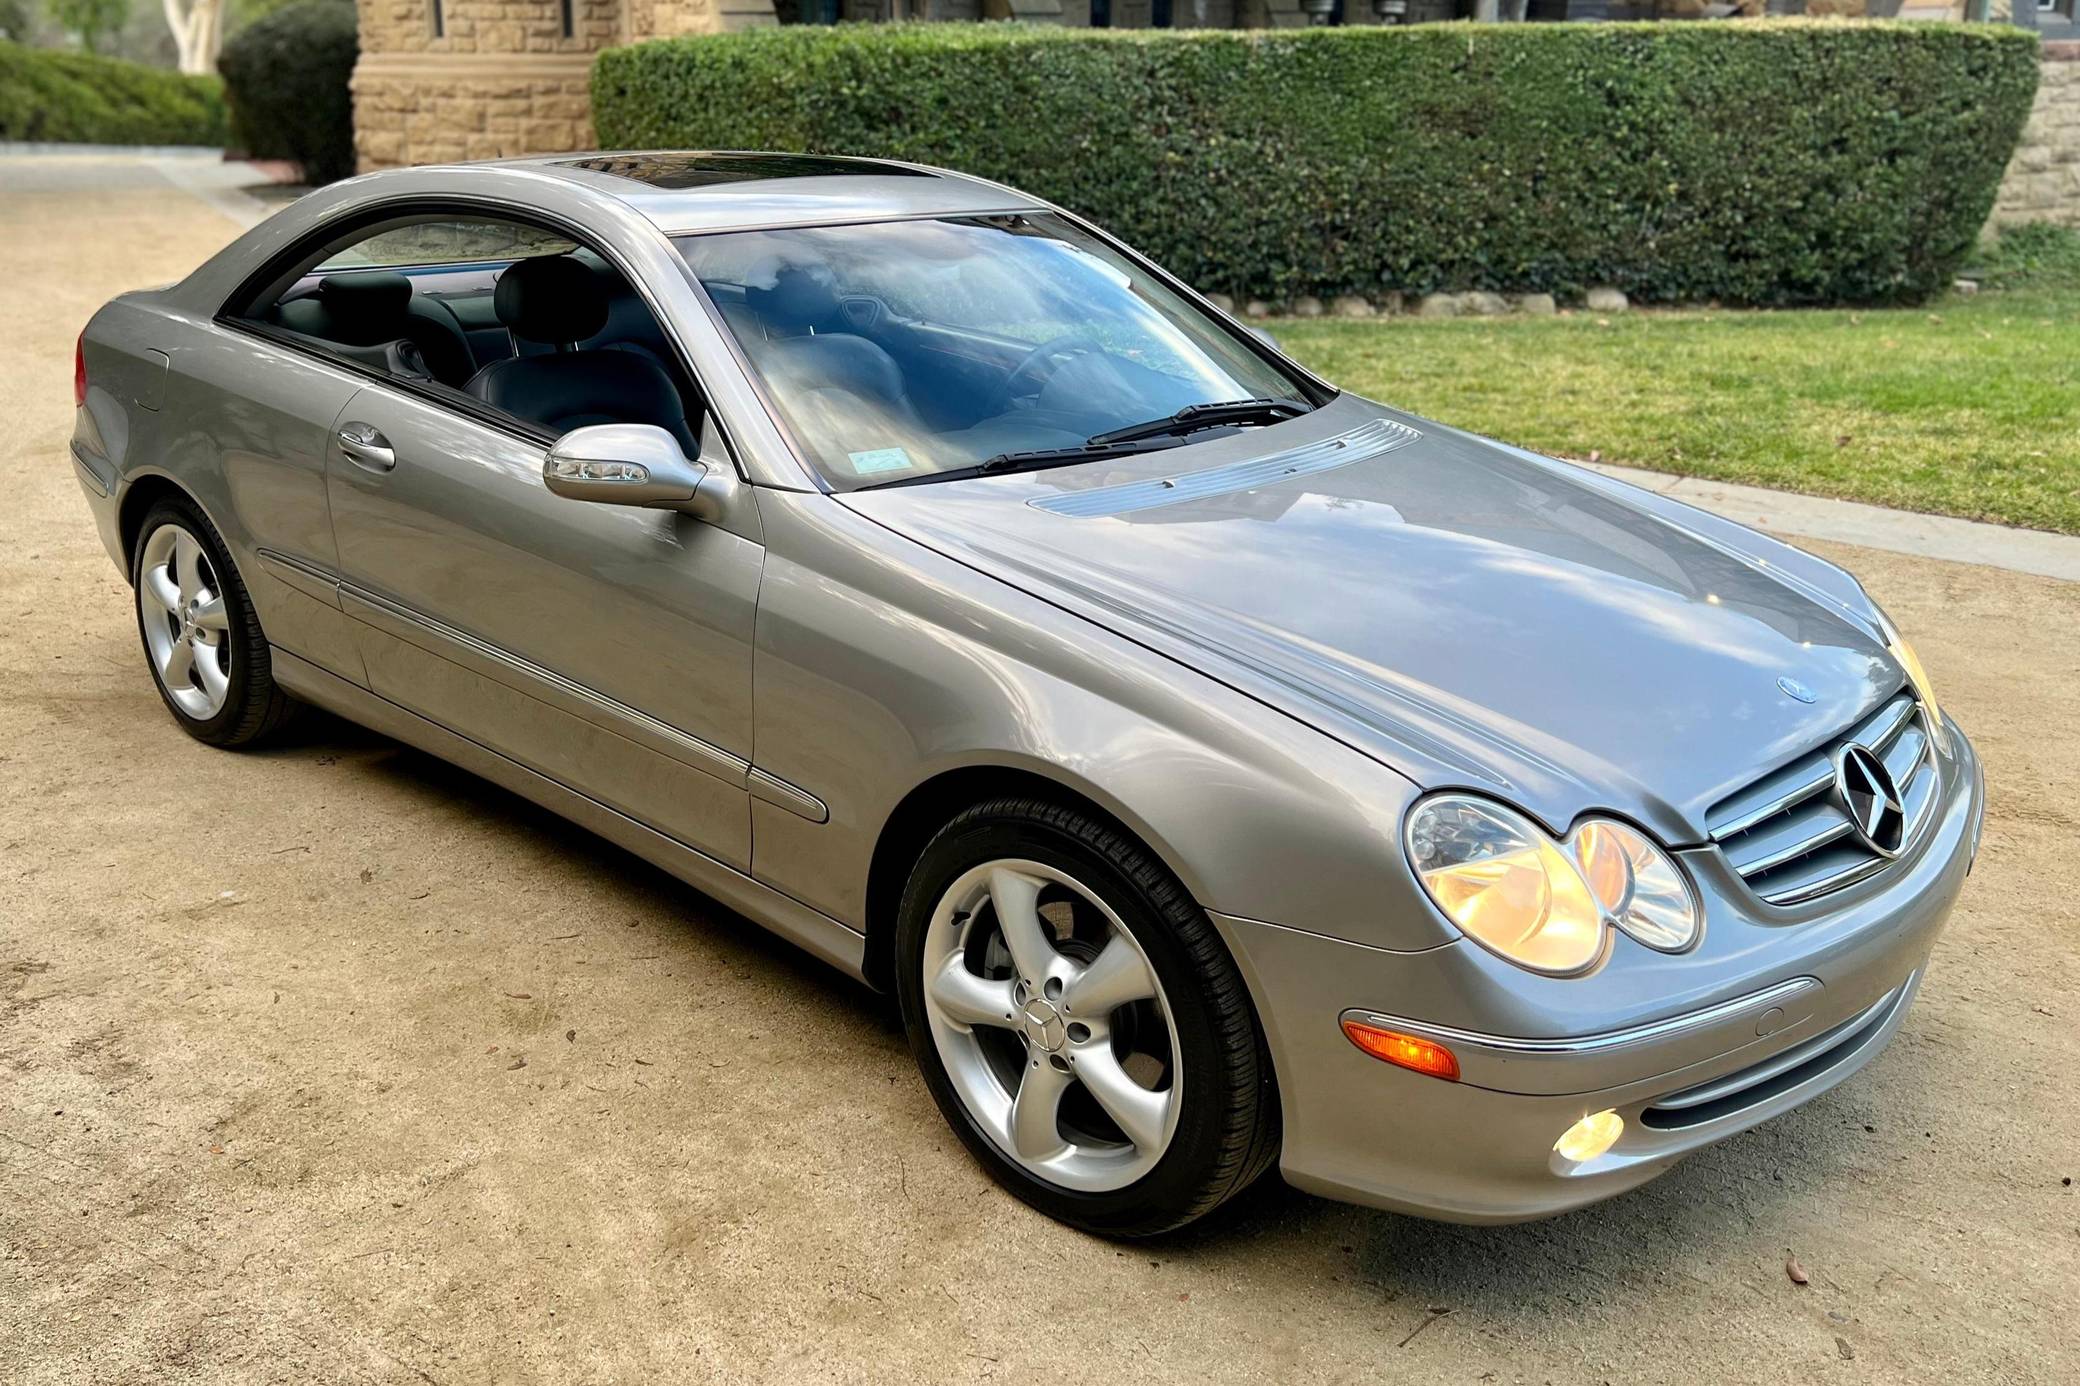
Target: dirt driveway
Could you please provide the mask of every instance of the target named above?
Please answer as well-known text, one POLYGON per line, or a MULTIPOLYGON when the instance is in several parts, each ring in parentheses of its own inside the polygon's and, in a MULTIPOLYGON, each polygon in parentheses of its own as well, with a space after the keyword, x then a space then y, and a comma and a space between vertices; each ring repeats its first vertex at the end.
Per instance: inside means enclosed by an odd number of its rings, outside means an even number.
POLYGON ((180 735, 157 703, 137 649, 126 588, 97 545, 66 459, 73 335, 109 293, 176 277, 232 235, 232 224, 143 165, 40 161, 0 165, 0 239, 11 259, 0 337, 0 929, 0 1377, 12 1382, 169 1381, 1156 1380, 1306 1382, 2074 1381, 2080 1370, 2080 860, 2080 585, 1835 548, 1911 631, 1985 759, 1993 797, 1986 849, 1906 1028, 1885 1058, 1828 1098, 1699 1156, 1637 1194, 1551 1223, 1485 1231, 1428 1224, 1267 1189, 1214 1229, 1150 1247, 1118 1248, 1056 1227, 992 1190, 942 1127, 881 1004, 805 957, 616 850, 464 774, 333 721, 261 756, 211 752, 180 735), (1811 1273, 1805 1288, 1786 1279, 1787 1251, 1811 1273))

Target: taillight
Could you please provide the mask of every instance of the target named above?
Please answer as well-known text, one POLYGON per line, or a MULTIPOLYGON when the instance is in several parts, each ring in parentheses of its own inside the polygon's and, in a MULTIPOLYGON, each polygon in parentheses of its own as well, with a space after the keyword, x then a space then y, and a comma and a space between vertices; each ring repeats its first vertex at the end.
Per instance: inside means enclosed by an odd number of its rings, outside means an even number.
POLYGON ((87 396, 88 382, 84 357, 84 330, 76 341, 74 371, 74 391, 76 408, 83 407, 87 396))

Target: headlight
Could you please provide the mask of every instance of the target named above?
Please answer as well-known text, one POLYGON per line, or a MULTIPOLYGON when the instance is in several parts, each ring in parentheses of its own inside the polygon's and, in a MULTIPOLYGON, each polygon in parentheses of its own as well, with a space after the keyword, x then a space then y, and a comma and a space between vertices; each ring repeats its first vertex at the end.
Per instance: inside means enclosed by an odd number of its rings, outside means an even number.
POLYGON ((1698 935, 1702 917, 1684 876, 1663 851, 1633 827, 1608 819, 1585 819, 1563 845, 1522 815, 1491 801, 1449 793, 1424 800, 1409 814, 1405 834, 1411 860, 1426 891, 1453 923, 1474 940, 1527 969, 1561 975, 1585 971, 1603 954, 1606 925, 1618 928, 1642 944, 1665 952, 1689 948, 1698 935))
POLYGON ((1948 753, 1949 748, 1947 730, 1927 673, 1914 649, 1882 610, 1877 610, 1877 616, 1889 653, 1901 667, 1926 714, 1924 720, 1929 737, 1938 750, 1948 753))

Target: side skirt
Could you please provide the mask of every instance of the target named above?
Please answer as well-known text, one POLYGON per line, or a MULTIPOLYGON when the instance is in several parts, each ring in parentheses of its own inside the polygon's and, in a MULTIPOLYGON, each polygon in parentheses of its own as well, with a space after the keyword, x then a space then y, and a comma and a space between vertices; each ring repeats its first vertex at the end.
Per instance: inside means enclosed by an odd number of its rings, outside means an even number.
POLYGON ((274 679, 288 692, 345 718, 452 763, 520 795, 625 848, 858 979, 864 980, 864 936, 847 926, 670 837, 290 653, 270 647, 274 679))

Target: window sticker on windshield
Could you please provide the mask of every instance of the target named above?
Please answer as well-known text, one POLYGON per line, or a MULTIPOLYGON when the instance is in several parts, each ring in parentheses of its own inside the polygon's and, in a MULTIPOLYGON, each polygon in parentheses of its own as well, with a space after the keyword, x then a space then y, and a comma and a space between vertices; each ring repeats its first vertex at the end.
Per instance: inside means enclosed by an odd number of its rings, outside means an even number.
POLYGON ((914 465, 906 450, 900 447, 894 447, 865 451, 852 452, 847 455, 853 469, 858 475, 869 475, 908 470, 914 465))

